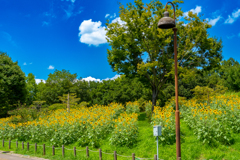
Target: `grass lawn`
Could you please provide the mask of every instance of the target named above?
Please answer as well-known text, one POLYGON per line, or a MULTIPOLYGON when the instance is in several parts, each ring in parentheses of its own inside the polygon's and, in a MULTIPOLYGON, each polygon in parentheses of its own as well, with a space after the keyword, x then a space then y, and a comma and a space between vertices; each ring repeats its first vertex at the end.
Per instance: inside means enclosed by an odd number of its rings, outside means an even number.
MULTIPOLYGON (((220 160, 240 160, 240 134, 233 134, 235 141, 234 145, 228 146, 220 145, 216 147, 211 147, 207 145, 203 145, 192 132, 182 120, 180 124, 181 128, 181 152, 183 160, 192 160, 197 159, 202 160, 207 159, 220 160)), ((113 153, 111 154, 106 154, 102 153, 103 159, 110 160, 114 159, 113 154, 114 151, 117 151, 117 155, 118 154, 126 156, 130 156, 135 152, 136 157, 145 158, 153 158, 156 153, 156 141, 153 135, 153 128, 145 118, 146 117, 145 113, 140 113, 138 120, 139 132, 139 137, 138 142, 133 148, 121 147, 117 147, 109 145, 109 140, 107 139, 102 141, 100 147, 102 151, 108 153, 113 153)), ((43 152, 42 143, 38 143, 38 149, 37 153, 34 153, 34 142, 30 142, 30 149, 31 150, 27 151, 27 142, 25 142, 24 150, 22 150, 22 146, 21 142, 18 142, 18 149, 16 148, 16 144, 13 139, 12 145, 12 149, 8 149, 8 141, 6 142, 4 147, 2 147, 2 142, 0 145, 0 150, 9 151, 14 151, 20 154, 41 157, 47 158, 53 160, 58 160, 63 159, 70 160, 79 159, 83 160, 86 159, 86 147, 77 147, 79 145, 77 143, 66 146, 65 153, 65 158, 62 157, 62 149, 59 147, 56 147, 60 149, 55 149, 55 156, 52 156, 52 147, 46 147, 46 155, 42 156, 43 152), (77 156, 75 159, 73 152, 73 147, 76 146, 77 150, 84 150, 82 151, 77 151, 77 156)), ((175 143, 172 145, 159 145, 159 158, 166 160, 176 160, 176 145, 175 143)), ((90 150, 97 151, 95 152, 89 151, 89 156, 88 160, 94 160, 99 159, 99 154, 98 149, 89 147, 90 150)), ((117 156, 118 160, 122 160, 133 159, 130 157, 125 157, 117 156)), ((45 142, 45 146, 51 146, 49 142, 45 142)))

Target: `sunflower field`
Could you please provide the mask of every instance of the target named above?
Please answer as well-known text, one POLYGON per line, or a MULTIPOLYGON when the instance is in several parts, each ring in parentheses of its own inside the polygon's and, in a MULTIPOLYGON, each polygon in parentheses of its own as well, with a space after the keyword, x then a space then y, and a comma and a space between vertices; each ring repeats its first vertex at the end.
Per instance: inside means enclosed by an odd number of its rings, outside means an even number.
POLYGON ((219 143, 224 144, 233 144, 234 140, 231 133, 240 133, 240 98, 236 95, 225 96, 225 95, 211 97, 211 101, 208 105, 206 102, 208 101, 201 101, 194 99, 186 101, 186 100, 181 101, 181 105, 180 106, 182 114, 182 117, 181 117, 194 132, 198 139, 204 143, 213 144, 219 143))
POLYGON ((138 114, 134 113, 128 114, 124 112, 124 106, 116 103, 112 103, 107 106, 97 105, 90 107, 83 107, 76 109, 71 109, 71 112, 69 113, 64 109, 59 109, 54 111, 50 114, 41 116, 37 119, 32 121, 28 121, 23 123, 19 123, 15 124, 11 120, 19 117, 14 117, 4 118, 0 119, 0 139, 15 139, 21 141, 27 141, 39 142, 50 141, 52 145, 59 146, 63 144, 69 144, 77 142, 80 146, 89 145, 95 147, 99 146, 100 141, 110 135, 112 144, 121 145, 125 145, 126 143, 133 144, 136 140, 138 130, 137 123, 138 114), (115 142, 119 140, 122 142, 115 142))

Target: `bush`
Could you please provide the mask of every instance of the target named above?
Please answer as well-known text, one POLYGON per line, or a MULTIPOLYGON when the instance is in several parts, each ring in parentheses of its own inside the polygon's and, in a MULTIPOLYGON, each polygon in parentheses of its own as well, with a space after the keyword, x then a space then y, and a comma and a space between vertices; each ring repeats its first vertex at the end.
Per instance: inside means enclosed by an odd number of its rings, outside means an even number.
POLYGON ((27 107, 24 105, 18 104, 18 108, 14 110, 10 111, 8 111, 8 114, 13 116, 11 120, 11 122, 15 124, 17 123, 21 123, 34 120, 38 118, 40 116, 40 112, 39 112, 34 108, 36 107, 27 107))
POLYGON ((145 103, 145 108, 146 116, 149 121, 151 121, 152 111, 152 104, 150 100, 149 102, 145 103))
POLYGON ((67 108, 66 104, 56 103, 54 104, 52 104, 52 105, 48 107, 48 109, 54 111, 58 109, 66 109, 67 108))
POLYGON ((139 100, 137 101, 139 105, 140 111, 142 111, 140 112, 145 111, 145 106, 146 100, 142 99, 144 98, 139 98, 141 99, 137 99, 139 100))
POLYGON ((133 113, 139 113, 140 111, 140 106, 138 102, 136 101, 134 102, 127 102, 126 107, 126 111, 128 114, 133 113))

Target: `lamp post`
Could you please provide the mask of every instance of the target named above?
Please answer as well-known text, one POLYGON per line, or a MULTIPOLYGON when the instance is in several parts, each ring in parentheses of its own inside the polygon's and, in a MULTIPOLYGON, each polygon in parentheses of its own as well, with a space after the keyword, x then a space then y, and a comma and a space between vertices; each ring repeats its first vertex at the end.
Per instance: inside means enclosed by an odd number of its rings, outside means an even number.
POLYGON ((177 33, 176 35, 177 30, 175 20, 175 8, 173 3, 168 1, 165 7, 166 11, 164 13, 164 17, 159 20, 158 24, 158 28, 164 29, 168 29, 173 28, 174 34, 174 50, 175 68, 175 93, 176 109, 175 113, 176 129, 176 144, 177 160, 180 160, 181 158, 181 154, 180 137, 180 122, 179 113, 178 96, 178 83, 177 66, 177 33), (170 18, 169 16, 169 12, 167 11, 167 7, 168 3, 172 4, 174 11, 174 19, 170 18))

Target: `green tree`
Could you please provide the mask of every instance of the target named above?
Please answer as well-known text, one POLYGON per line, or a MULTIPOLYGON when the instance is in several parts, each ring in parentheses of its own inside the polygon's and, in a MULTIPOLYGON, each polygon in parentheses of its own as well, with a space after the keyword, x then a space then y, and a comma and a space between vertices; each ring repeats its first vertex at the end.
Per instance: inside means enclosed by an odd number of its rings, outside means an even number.
POLYGON ((45 84, 42 79, 41 82, 37 84, 37 87, 36 100, 41 101, 45 100, 46 85, 45 84))
POLYGON ((43 100, 49 105, 54 103, 58 103, 60 102, 58 98, 58 96, 60 96, 64 94, 66 94, 72 91, 74 87, 75 82, 77 79, 77 74, 72 74, 68 71, 63 69, 62 71, 56 70, 55 70, 53 74, 51 73, 49 74, 45 84, 46 88, 44 90, 44 96, 43 100))
POLYGON ((220 73, 221 76, 224 80, 224 84, 229 90, 234 91, 240 91, 240 66, 239 62, 236 61, 232 58, 230 58, 230 59, 226 61, 227 60, 222 61, 220 73))
POLYGON ((18 65, 18 62, 13 62, 12 60, 6 53, 0 52, 0 117, 3 117, 7 115, 7 111, 12 110, 16 108, 15 104, 18 104, 18 102, 23 103, 25 102, 27 93, 26 88, 25 75, 21 69, 18 65))
POLYGON ((73 107, 77 105, 77 101, 78 103, 80 99, 79 97, 78 99, 76 93, 69 93, 71 94, 67 93, 69 94, 63 94, 63 96, 60 96, 58 97, 60 101, 62 101, 63 104, 66 104, 67 110, 69 113, 70 111, 70 106, 73 107))
MULTIPOLYGON (((173 55, 174 57, 173 31, 170 29, 166 30, 157 28, 158 22, 163 16, 165 6, 160 2, 156 0, 152 0, 149 4, 144 5, 143 0, 135 0, 135 5, 129 3, 126 8, 123 4, 120 7, 120 21, 112 23, 107 22, 107 34, 106 32, 107 39, 112 49, 107 50, 108 56, 108 61, 114 71, 120 74, 123 73, 128 77, 134 77, 138 76, 143 83, 152 88, 152 109, 154 109, 159 92, 164 88, 168 79, 173 78, 174 72, 174 62, 173 55)), ((179 69, 184 68, 192 68, 201 67, 205 70, 210 70, 212 67, 217 66, 222 58, 221 53, 222 46, 221 41, 209 36, 207 29, 212 28, 209 24, 199 16, 190 12, 187 17, 183 17, 187 23, 186 26, 183 21, 179 21, 179 17, 183 16, 183 12, 178 5, 184 1, 176 0, 172 2, 176 5, 176 16, 177 24, 176 24, 178 40, 178 61, 179 69)), ((170 10, 170 5, 168 10, 172 18, 173 16, 173 10, 170 10)))
POLYGON ((218 85, 217 84, 215 88, 211 88, 207 86, 201 87, 200 86, 196 86, 193 90, 194 92, 195 98, 199 100, 203 100, 207 99, 208 105, 210 102, 210 98, 211 96, 215 96, 220 94, 224 94, 226 92, 227 88, 223 86, 218 85))
POLYGON ((35 99, 36 101, 37 88, 37 84, 36 84, 34 75, 31 73, 29 73, 26 79, 27 94, 27 98, 26 101, 27 105, 33 104, 32 103, 35 99))

